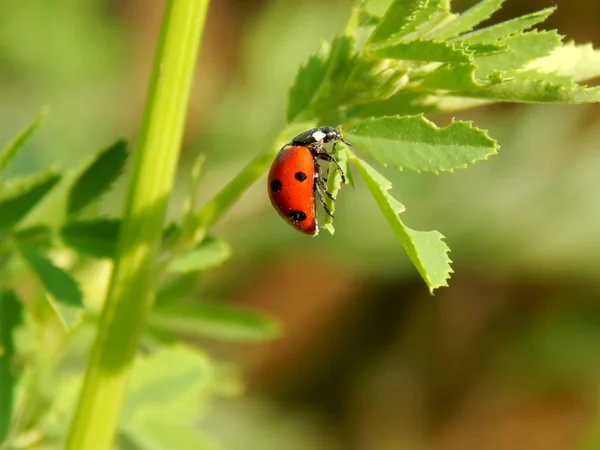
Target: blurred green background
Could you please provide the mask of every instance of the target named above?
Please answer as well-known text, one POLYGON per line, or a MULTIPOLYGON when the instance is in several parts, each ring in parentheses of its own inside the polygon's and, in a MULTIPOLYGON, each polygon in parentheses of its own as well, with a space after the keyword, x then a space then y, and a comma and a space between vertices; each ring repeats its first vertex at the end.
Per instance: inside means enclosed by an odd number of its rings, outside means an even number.
MULTIPOLYGON (((600 447, 593 434, 600 421, 597 404, 600 376, 600 110, 598 106, 499 106, 463 112, 459 118, 473 120, 501 143, 500 155, 464 171, 443 175, 385 172, 394 184, 393 194, 407 206, 406 219, 414 229, 439 229, 451 248, 455 273, 449 285, 431 296, 364 188, 344 188, 338 200, 336 234, 310 239, 283 223, 270 206, 262 180, 245 194, 214 231, 232 244, 233 260, 197 282, 197 298, 218 298, 271 313, 285 323, 285 337, 269 344, 235 345, 198 342, 218 359, 235 361, 243 370, 247 386, 245 396, 220 400, 207 411, 204 427, 232 450, 398 450, 565 450, 600 447)), ((75 169, 119 135, 135 140, 161 16, 162 0, 7 0, 0 2, 0 142, 6 142, 46 104, 51 116, 12 168, 13 173, 29 173, 53 163, 75 169)), ((287 91, 300 64, 346 23, 350 0, 214 0, 211 5, 198 70, 177 187, 172 198, 172 218, 179 212, 191 162, 198 151, 208 155, 199 201, 209 198, 262 148, 270 145, 284 125, 287 91)), ((580 43, 600 41, 600 4, 595 0, 558 1, 558 10, 545 25, 580 43)), ((494 21, 553 6, 549 0, 509 1, 494 21)), ((101 203, 101 214, 119 214, 123 195, 123 182, 101 203)), ((462 10, 474 2, 455 0, 454 8, 462 10)))

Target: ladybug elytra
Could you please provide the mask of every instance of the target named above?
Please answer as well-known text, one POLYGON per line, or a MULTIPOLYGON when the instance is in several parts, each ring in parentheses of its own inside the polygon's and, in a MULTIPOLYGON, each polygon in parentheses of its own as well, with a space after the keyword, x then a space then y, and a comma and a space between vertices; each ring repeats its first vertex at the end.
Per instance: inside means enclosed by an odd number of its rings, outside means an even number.
POLYGON ((294 138, 282 148, 271 166, 268 178, 268 189, 271 202, 280 215, 295 228, 306 234, 316 236, 318 231, 315 207, 315 197, 318 198, 326 213, 332 217, 334 216, 325 203, 325 194, 331 199, 336 200, 328 189, 321 171, 320 161, 333 163, 341 175, 342 183, 346 183, 346 178, 342 168, 334 156, 324 150, 324 145, 330 143, 334 144, 340 141, 349 146, 338 130, 328 126, 322 126, 303 132, 294 138))

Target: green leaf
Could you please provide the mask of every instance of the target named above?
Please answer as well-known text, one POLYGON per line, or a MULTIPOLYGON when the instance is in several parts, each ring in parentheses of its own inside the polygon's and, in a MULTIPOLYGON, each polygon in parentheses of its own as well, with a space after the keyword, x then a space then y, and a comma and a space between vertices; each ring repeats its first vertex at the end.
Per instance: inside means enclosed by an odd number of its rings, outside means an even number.
POLYGON ((119 140, 99 153, 91 163, 86 167, 82 171, 74 182, 69 191, 67 209, 69 215, 72 216, 78 213, 109 190, 112 185, 122 173, 128 156, 127 143, 123 140, 119 140))
POLYGON ((396 94, 384 100, 380 100, 358 105, 348 111, 350 116, 356 118, 367 118, 383 116, 415 114, 419 113, 428 112, 434 109, 433 105, 424 103, 427 97, 426 93, 411 91, 406 89, 400 91, 396 94))
POLYGON ((41 124, 44 120, 47 114, 47 110, 42 110, 31 124, 19 133, 17 137, 4 148, 0 152, 0 174, 4 171, 9 164, 13 161, 25 144, 41 124))
POLYGON ((121 419, 121 429, 125 434, 138 447, 147 450, 212 450, 217 448, 212 440, 198 429, 198 423, 208 398, 219 389, 217 384, 221 382, 218 368, 202 353, 188 346, 180 345, 162 347, 148 357, 138 359, 134 366, 128 394, 121 419))
POLYGON ((421 82, 421 87, 429 89, 446 90, 451 91, 463 89, 471 89, 480 87, 482 85, 475 77, 476 65, 469 63, 461 63, 459 64, 445 64, 435 69, 428 74, 424 76, 421 82))
POLYGON ((34 176, 25 180, 19 180, 14 183, 10 183, 2 188, 3 192, 0 198, 0 233, 4 233, 9 231, 15 226, 44 198, 61 179, 61 175, 53 171, 49 171, 34 176))
POLYGON ((497 42, 500 44, 509 47, 509 51, 503 53, 478 57, 475 62, 477 67, 476 74, 477 78, 483 79, 489 76, 496 71, 504 71, 521 68, 527 63, 550 54, 553 50, 560 46, 561 38, 555 30, 549 31, 539 31, 535 30, 530 32, 515 35, 497 42))
POLYGON ((600 88, 588 88, 576 85, 567 77, 558 77, 547 74, 531 71, 514 73, 511 80, 478 89, 453 92, 454 96, 491 99, 499 101, 572 104, 583 103, 592 103, 600 101, 600 88))
POLYGON ((45 255, 36 247, 24 245, 20 245, 18 248, 21 254, 32 270, 38 277, 46 290, 56 301, 69 306, 82 307, 82 294, 76 282, 67 271, 57 266, 45 255))
POLYGON ((394 0, 387 10, 380 22, 367 41, 367 45, 372 48, 378 47, 393 38, 394 43, 398 42, 398 38, 405 34, 405 28, 418 17, 418 12, 425 8, 427 0, 394 0))
POLYGON ((454 39, 454 41, 469 44, 476 44, 486 42, 494 42, 530 28, 537 24, 544 22, 556 9, 556 7, 550 7, 537 12, 532 13, 475 31, 463 35, 454 39))
POLYGON ((306 68, 301 70, 296 79, 295 83, 290 92, 288 117, 295 122, 314 120, 317 116, 334 113, 343 104, 348 100, 349 95, 357 95, 356 85, 349 90, 346 84, 348 79, 354 71, 356 64, 365 64, 364 60, 358 60, 354 52, 355 40, 349 36, 338 36, 330 43, 328 57, 322 68, 317 59, 313 59, 306 68))
POLYGON ((429 0, 424 7, 416 12, 412 21, 406 24, 402 31, 405 33, 403 40, 411 40, 421 38, 438 23, 446 19, 451 16, 450 7, 450 0, 429 0))
POLYGON ((184 335, 213 338, 219 340, 239 342, 250 342, 270 340, 279 336, 281 332, 280 324, 272 319, 261 314, 229 305, 215 302, 203 302, 193 306, 167 306, 157 308, 150 314, 149 323, 154 327, 161 330, 184 335))
POLYGON ((306 65, 302 66, 298 72, 294 83, 289 92, 287 115, 288 122, 292 122, 299 114, 308 108, 317 93, 322 82, 325 77, 327 70, 327 62, 325 58, 320 55, 312 55, 309 59, 306 65))
POLYGON ((532 70, 545 73, 555 73, 560 75, 572 77, 576 81, 582 81, 598 77, 600 77, 600 51, 594 49, 592 44, 578 45, 571 41, 557 48, 549 55, 531 62, 524 68, 527 70, 532 70))
POLYGON ((31 245, 43 248, 48 248, 52 246, 52 231, 48 226, 40 225, 33 226, 14 231, 12 234, 12 238, 20 244, 31 245))
POLYGON ((14 330, 18 327, 22 320, 22 305, 14 291, 10 290, 2 290, 0 293, 0 443, 2 443, 10 430, 12 416, 13 412, 14 392, 17 378, 12 359, 15 353, 14 330))
POLYGON ((361 5, 368 14, 379 18, 383 16, 389 7, 393 0, 365 0, 361 5))
MULTIPOLYGON (((337 200, 342 184, 342 178, 340 172, 334 164, 330 164, 327 177, 327 186, 329 191, 333 196, 337 200)), ((336 145, 335 151, 333 155, 337 160, 344 173, 349 184, 353 185, 353 181, 348 162, 347 152, 338 150, 342 145, 336 145)), ((327 230, 333 235, 335 231, 333 224, 333 218, 327 214, 324 214, 324 218, 322 228, 327 230)), ((329 209, 334 214, 336 202, 325 195, 325 201, 329 209)))
POLYGON ((199 285, 202 275, 202 273, 188 272, 180 275, 170 277, 161 283, 155 302, 155 306, 158 307, 187 299, 194 293, 199 285))
MULTIPOLYGON (((126 430, 135 420, 138 414, 154 410, 161 410, 180 407, 179 413, 186 413, 178 417, 184 423, 188 420, 193 424, 199 412, 201 396, 210 386, 213 380, 213 367, 206 355, 185 345, 179 345, 160 348, 149 356, 144 357, 140 356, 135 362, 129 383, 129 390, 125 402, 121 418, 121 426, 126 430)), ((168 413, 165 418, 169 417, 168 413)))
POLYGON ((390 165, 399 169, 409 168, 418 172, 423 171, 437 173, 441 171, 452 171, 459 168, 464 168, 469 164, 481 160, 486 160, 489 156, 497 153, 497 143, 487 135, 485 131, 474 127, 468 122, 456 121, 443 128, 439 128, 421 115, 416 116, 398 116, 367 119, 356 123, 345 134, 346 139, 359 150, 372 156, 385 166, 390 165))
POLYGON ((169 449, 186 450, 218 450, 222 448, 221 446, 216 444, 215 441, 208 436, 189 418, 185 421, 191 423, 182 423, 178 417, 170 414, 166 416, 158 410, 154 410, 147 412, 142 412, 138 413, 133 421, 125 427, 126 434, 137 445, 134 449, 151 450, 165 450, 169 449))
POLYGON ((373 52, 374 55, 382 58, 404 60, 442 62, 468 62, 472 60, 472 56, 466 47, 445 42, 427 41, 418 40, 405 43, 399 43, 395 45, 382 48, 373 52))
POLYGON ((121 221, 116 219, 103 218, 105 219, 86 220, 70 222, 63 226, 60 230, 60 236, 64 243, 78 252, 96 258, 113 258, 115 254, 121 221))
POLYGON ((491 17, 494 13, 500 9, 505 0, 483 0, 472 7, 463 13, 459 15, 456 19, 437 29, 434 35, 437 40, 446 40, 471 30, 479 24, 491 17))
POLYGON ((404 210, 403 206, 387 192, 391 187, 391 183, 369 165, 352 154, 351 161, 356 165, 368 188, 401 244, 417 270, 429 288, 430 292, 439 287, 446 286, 452 270, 450 265, 451 261, 448 257, 449 249, 443 241, 444 236, 437 231, 415 231, 405 226, 398 214, 404 210))
POLYGON ((228 244, 224 241, 208 237, 197 246, 189 252, 174 259, 169 265, 167 271, 173 273, 183 273, 200 271, 220 265, 231 256, 231 250, 228 244))

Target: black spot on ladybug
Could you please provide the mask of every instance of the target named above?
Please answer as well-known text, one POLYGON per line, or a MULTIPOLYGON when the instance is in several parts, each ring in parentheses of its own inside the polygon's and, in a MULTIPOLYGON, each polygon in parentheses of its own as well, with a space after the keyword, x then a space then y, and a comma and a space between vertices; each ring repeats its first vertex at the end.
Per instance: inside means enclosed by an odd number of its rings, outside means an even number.
POLYGON ((296 180, 300 181, 301 182, 305 181, 307 178, 307 174, 301 171, 297 171, 294 176, 296 180))
POLYGON ((307 217, 305 212, 301 211, 294 210, 289 213, 289 217, 293 220, 297 222, 301 222, 305 220, 307 217))
POLYGON ((282 184, 280 180, 276 179, 273 179, 271 183, 271 188, 274 192, 278 192, 281 191, 282 187, 282 184))

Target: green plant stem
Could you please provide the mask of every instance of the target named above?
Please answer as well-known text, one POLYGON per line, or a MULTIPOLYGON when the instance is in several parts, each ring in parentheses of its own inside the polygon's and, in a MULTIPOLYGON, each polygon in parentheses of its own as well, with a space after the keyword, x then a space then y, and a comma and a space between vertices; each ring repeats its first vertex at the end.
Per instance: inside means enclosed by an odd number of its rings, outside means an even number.
POLYGON ((137 151, 135 155, 114 267, 104 308, 100 320, 96 339, 68 437, 67 448, 71 450, 95 449, 100 450, 109 449, 118 423, 130 370, 156 289, 158 276, 156 261, 168 199, 173 184, 197 55, 209 0, 168 0, 166 5, 137 151))
POLYGON ((208 230, 231 206, 250 186, 256 182, 261 175, 265 173, 274 158, 274 152, 270 150, 259 154, 234 178, 214 197, 201 208, 196 217, 192 241, 197 243, 203 240, 208 230))

